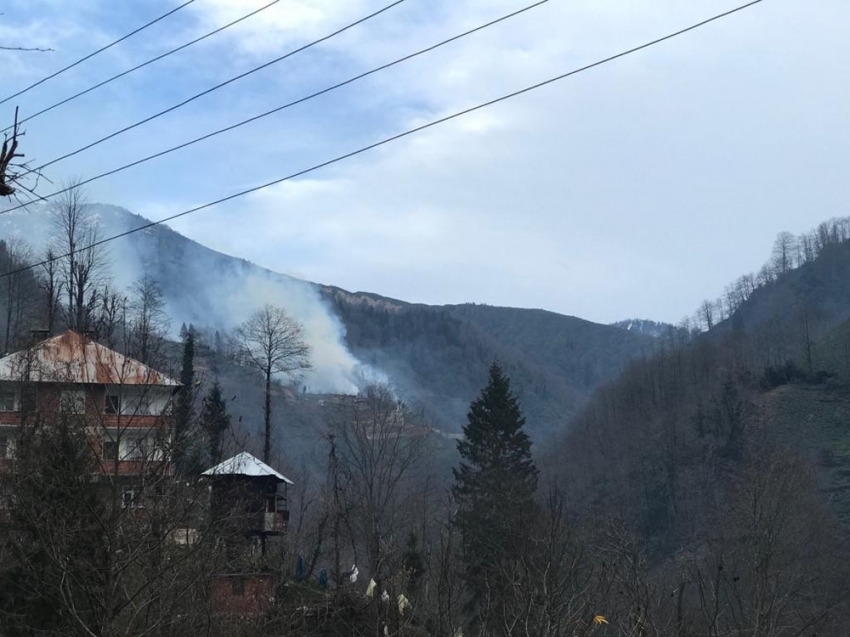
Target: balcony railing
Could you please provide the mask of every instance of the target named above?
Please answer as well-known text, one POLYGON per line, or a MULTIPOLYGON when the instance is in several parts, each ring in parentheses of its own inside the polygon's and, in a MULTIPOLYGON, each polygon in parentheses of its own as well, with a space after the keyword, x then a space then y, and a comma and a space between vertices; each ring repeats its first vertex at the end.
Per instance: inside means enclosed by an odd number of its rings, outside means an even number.
POLYGON ((286 531, 287 526, 289 519, 289 511, 283 510, 285 511, 268 512, 264 513, 264 519, 263 532, 268 533, 281 533, 286 531))

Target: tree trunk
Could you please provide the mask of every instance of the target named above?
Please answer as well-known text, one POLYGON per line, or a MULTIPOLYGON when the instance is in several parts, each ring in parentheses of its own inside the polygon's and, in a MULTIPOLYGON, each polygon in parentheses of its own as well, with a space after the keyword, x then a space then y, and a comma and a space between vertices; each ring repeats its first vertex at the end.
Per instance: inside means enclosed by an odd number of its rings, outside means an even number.
POLYGON ((265 371, 266 380, 265 387, 264 424, 264 441, 263 462, 270 463, 271 447, 271 377, 272 371, 268 367, 265 371))

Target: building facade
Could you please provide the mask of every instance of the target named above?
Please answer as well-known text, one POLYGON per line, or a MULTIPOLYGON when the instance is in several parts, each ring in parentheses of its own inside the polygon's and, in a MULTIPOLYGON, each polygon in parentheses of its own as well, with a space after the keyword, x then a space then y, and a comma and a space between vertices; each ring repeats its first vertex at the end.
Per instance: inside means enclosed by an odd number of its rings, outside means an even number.
POLYGON ((175 394, 180 386, 178 382, 138 361, 123 355, 73 331, 68 331, 0 359, 0 464, 13 462, 22 433, 29 427, 49 427, 72 418, 86 429, 95 473, 133 476, 152 470, 170 472, 169 452, 173 428, 172 405, 175 394))

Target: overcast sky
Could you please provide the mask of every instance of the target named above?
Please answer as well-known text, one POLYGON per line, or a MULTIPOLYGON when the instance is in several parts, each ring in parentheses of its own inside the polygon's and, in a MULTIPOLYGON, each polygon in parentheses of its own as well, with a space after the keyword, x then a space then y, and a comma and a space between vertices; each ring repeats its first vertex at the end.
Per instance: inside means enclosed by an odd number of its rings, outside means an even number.
MULTIPOLYGON (((845 0, 765 0, 761 4, 690 34, 285 184, 182 219, 171 227, 213 248, 310 280, 426 303, 474 302, 544 308, 605 323, 630 316, 676 321, 739 275, 760 268, 778 231, 802 232, 829 217, 849 214, 850 94, 848 79, 850 3, 845 0)), ((740 4, 724 0, 551 0, 540 8, 386 72, 222 136, 90 185, 90 199, 119 205, 156 219, 302 169, 420 124, 648 41, 740 4)), ((47 169, 55 182, 98 173, 289 101, 524 6, 516 0, 407 0, 379 17, 151 123, 47 169)), ((231 29, 28 123, 24 149, 29 160, 42 164, 387 5, 391 0, 281 0, 277 5, 231 29)), ((50 53, 0 53, 0 99, 176 6, 181 0, 133 2, 105 0, 5 0, 0 21, 0 44, 51 47, 50 53)), ((0 118, 10 121, 16 103, 26 115, 257 8, 269 0, 197 0, 163 22, 0 107, 0 118)))

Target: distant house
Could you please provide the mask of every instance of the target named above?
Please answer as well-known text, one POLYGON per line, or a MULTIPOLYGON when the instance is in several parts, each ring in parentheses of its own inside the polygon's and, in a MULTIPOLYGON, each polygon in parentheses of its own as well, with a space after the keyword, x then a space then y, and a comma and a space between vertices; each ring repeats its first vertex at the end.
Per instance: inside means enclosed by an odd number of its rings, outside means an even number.
POLYGON ((98 472, 132 476, 142 473, 153 465, 170 470, 167 452, 173 427, 171 408, 173 396, 180 386, 178 382, 138 361, 123 355, 73 331, 66 332, 0 359, 0 460, 12 460, 15 455, 15 445, 22 428, 29 423, 50 424, 60 418, 82 417, 91 438, 90 443, 97 460, 98 472))
POLYGON ((217 520, 231 519, 235 533, 249 539, 255 538, 262 540, 270 536, 281 534, 286 528, 289 518, 287 499, 287 487, 294 483, 279 472, 247 452, 243 452, 202 473, 211 483, 210 507, 213 518, 217 520))
POLYGON ((293 483, 283 475, 247 452, 243 452, 201 473, 210 483, 210 514, 216 522, 216 532, 227 548, 230 558, 230 571, 213 578, 211 594, 212 606, 214 613, 243 616, 259 616, 267 612, 274 597, 275 578, 262 564, 269 539, 285 532, 289 518, 287 499, 287 487, 293 483))

